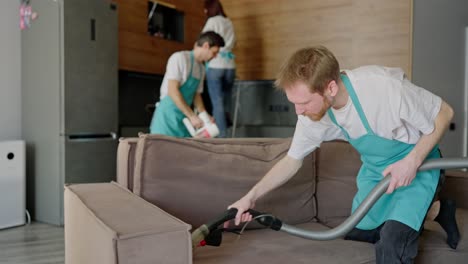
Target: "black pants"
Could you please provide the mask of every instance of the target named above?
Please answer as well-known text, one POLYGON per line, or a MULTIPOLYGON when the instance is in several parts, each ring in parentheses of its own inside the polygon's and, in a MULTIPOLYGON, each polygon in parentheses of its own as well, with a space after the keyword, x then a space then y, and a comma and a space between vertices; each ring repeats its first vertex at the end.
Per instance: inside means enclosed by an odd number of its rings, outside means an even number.
POLYGON ((355 228, 349 233, 346 235, 345 239, 371 243, 375 244, 376 260, 376 264, 405 264, 413 263, 418 251, 418 240, 420 233, 414 230, 408 226, 400 222, 392 220, 389 220, 377 228, 372 230, 363 230, 355 228))

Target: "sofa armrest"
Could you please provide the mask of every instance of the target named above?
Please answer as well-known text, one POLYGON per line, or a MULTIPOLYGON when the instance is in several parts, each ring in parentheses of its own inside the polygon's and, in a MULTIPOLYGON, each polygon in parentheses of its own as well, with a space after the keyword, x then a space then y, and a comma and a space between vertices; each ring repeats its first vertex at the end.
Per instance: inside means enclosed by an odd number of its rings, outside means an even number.
POLYGON ((134 263, 141 264, 145 263, 186 264, 192 264, 192 254, 190 226, 153 205, 115 183, 99 183, 97 184, 79 184, 65 186, 64 202, 65 208, 65 259, 67 264, 82 263, 100 263, 105 264, 134 263))
POLYGON ((447 170, 445 174, 446 176, 445 183, 439 195, 441 199, 451 199, 456 201, 458 207, 468 209, 468 196, 466 195, 468 192, 468 172, 463 171, 459 170, 447 170))
POLYGON ((138 138, 120 138, 118 147, 117 156, 117 182, 122 186, 132 191, 133 189, 133 179, 134 171, 135 155, 138 138))

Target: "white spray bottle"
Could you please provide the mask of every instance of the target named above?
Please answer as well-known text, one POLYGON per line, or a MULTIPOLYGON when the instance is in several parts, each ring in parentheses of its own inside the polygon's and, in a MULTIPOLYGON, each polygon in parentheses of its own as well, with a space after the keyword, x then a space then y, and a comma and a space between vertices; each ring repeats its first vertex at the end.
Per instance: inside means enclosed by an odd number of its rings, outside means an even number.
POLYGON ((183 121, 184 124, 192 137, 203 138, 213 138, 219 135, 219 129, 215 123, 210 120, 209 116, 206 111, 199 113, 199 117, 203 122, 203 127, 196 130, 195 129, 188 118, 184 118, 183 121))

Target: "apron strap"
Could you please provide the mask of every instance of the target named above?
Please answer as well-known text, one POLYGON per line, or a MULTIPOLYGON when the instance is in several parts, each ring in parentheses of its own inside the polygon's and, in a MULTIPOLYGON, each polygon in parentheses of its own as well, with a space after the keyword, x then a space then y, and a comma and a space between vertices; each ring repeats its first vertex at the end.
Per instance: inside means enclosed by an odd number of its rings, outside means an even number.
POLYGON ((220 51, 219 54, 222 58, 229 60, 233 60, 235 57, 235 55, 230 51, 220 51))
MULTIPOLYGON (((189 75, 190 78, 192 76, 192 72, 194 63, 194 55, 192 50, 190 53, 191 65, 189 75)), ((203 73, 203 66, 199 64, 198 67, 199 65, 199 71, 200 73, 199 80, 201 80, 203 73)))
POLYGON ((365 127, 368 134, 374 135, 374 133, 371 128, 365 115, 361 105, 353 87, 347 75, 341 74, 341 78, 344 84, 344 85, 348 92, 355 107, 364 126, 365 127))
POLYGON ((192 75, 193 66, 194 62, 194 55, 192 50, 190 53, 190 58, 191 64, 189 73, 188 77, 191 77, 192 75))
POLYGON ((331 110, 331 109, 330 107, 327 111, 328 114, 333 123, 339 127, 342 131, 348 141, 350 140, 349 134, 347 132, 341 125, 340 126, 336 120, 335 116, 331 110))

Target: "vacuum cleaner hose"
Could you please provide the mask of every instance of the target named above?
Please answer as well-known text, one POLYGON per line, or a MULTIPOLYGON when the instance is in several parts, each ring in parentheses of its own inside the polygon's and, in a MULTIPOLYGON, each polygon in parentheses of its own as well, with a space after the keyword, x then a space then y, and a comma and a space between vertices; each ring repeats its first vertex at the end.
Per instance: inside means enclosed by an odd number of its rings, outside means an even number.
MULTIPOLYGON (((314 240, 331 240, 343 237, 348 233, 356 226, 372 207, 375 203, 386 191, 390 183, 391 176, 389 175, 379 182, 350 217, 345 220, 342 224, 332 229, 324 231, 314 231, 302 229, 284 223, 279 219, 275 217, 258 217, 257 222, 277 231, 282 231, 298 237, 314 240)), ((192 247, 194 248, 204 243, 205 239, 214 234, 218 227, 224 222, 235 218, 237 212, 237 208, 231 208, 211 222, 201 226, 192 232, 192 247)), ((417 171, 439 169, 445 169, 468 168, 468 158, 442 158, 440 159, 431 159, 424 162, 417 171)), ((265 214, 249 209, 248 211, 253 217, 265 215, 265 214)))
MULTIPOLYGON (((353 229, 367 213, 378 199, 385 193, 390 183, 391 176, 387 175, 369 194, 351 216, 338 226, 332 229, 324 231, 311 231, 302 229, 283 223, 280 230, 295 236, 313 240, 331 240, 343 237, 353 229)), ((418 171, 438 169, 447 169, 468 168, 468 158, 442 158, 440 159, 433 159, 427 160, 419 167, 418 171)))

